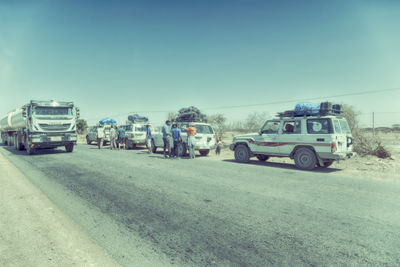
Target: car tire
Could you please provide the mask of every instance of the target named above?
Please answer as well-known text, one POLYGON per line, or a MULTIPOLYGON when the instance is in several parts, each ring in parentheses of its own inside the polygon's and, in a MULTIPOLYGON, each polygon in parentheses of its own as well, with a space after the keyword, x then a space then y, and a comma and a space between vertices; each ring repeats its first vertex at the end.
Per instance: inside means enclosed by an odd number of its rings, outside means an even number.
POLYGON ((157 149, 157 148, 155 144, 154 139, 152 139, 151 143, 151 147, 152 153, 156 153, 157 149))
POLYGON ((245 145, 237 145, 234 152, 235 158, 235 160, 241 163, 245 163, 249 162, 250 158, 250 153, 249 148, 245 145))
POLYGON ((90 140, 88 136, 86 136, 86 140, 88 145, 91 145, 92 142, 90 140))
POLYGON ((317 160, 314 151, 308 148, 301 148, 297 150, 296 151, 294 157, 295 164, 297 168, 304 170, 310 170, 314 169, 317 163, 317 160))
POLYGON ((201 156, 207 156, 209 154, 210 150, 200 150, 199 152, 201 156))
POLYGON ((333 164, 334 160, 328 160, 324 161, 324 166, 319 166, 322 168, 327 168, 333 164))
POLYGON ((74 146, 74 144, 72 143, 68 143, 70 144, 65 145, 66 152, 71 153, 69 152, 73 152, 74 146))
POLYGON ((261 155, 263 154, 259 155, 256 156, 259 161, 264 162, 262 161, 267 161, 269 158, 269 156, 265 155, 261 155))

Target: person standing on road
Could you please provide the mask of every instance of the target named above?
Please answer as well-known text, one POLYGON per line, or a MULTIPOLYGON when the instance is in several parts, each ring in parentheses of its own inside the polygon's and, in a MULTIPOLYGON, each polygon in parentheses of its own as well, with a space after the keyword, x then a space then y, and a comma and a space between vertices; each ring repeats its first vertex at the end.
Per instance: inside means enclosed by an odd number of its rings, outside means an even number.
POLYGON ((118 150, 120 149, 120 145, 123 144, 125 144, 125 129, 122 127, 118 127, 118 137, 117 146, 118 150))
POLYGON ((115 151, 116 147, 117 131, 115 130, 114 125, 111 125, 110 132, 110 149, 115 151))
POLYGON ((171 121, 167 120, 165 125, 162 128, 163 139, 164 145, 164 157, 167 158, 171 156, 171 148, 172 144, 171 139, 171 133, 170 122, 171 121), (166 153, 166 149, 168 149, 168 156, 166 153))
POLYGON ((97 137, 97 145, 99 149, 101 149, 103 145, 105 134, 103 126, 100 124, 97 128, 96 139, 97 137))
POLYGON ((178 127, 177 124, 173 124, 171 132, 172 133, 173 143, 174 144, 173 149, 173 157, 179 157, 178 148, 181 142, 182 142, 181 135, 181 131, 178 127))
POLYGON ((152 154, 152 149, 151 145, 152 135, 151 128, 149 124, 147 124, 146 127, 146 144, 148 151, 149 154, 152 154))
POLYGON ((195 136, 197 132, 196 133, 196 128, 192 124, 187 128, 186 128, 188 139, 188 143, 187 141, 189 151, 189 155, 191 159, 194 159, 195 157, 194 144, 195 136))

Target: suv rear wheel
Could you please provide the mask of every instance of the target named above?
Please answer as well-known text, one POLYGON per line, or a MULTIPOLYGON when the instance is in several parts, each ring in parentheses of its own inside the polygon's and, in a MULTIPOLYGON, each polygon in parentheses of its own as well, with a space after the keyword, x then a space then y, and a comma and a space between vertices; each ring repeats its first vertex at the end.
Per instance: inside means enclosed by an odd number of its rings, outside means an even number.
POLYGON ((324 159, 324 166, 320 166, 323 168, 327 168, 333 164, 334 160, 327 160, 325 161, 324 159))
POLYGON ((236 161, 243 163, 245 163, 249 162, 250 156, 249 148, 245 145, 239 145, 237 146, 236 146, 234 154, 235 156, 236 161))
POLYGON ((259 161, 265 161, 269 159, 269 156, 265 155, 258 155, 256 156, 259 161))
POLYGON ((317 163, 315 154, 311 149, 307 148, 301 148, 297 150, 296 151, 294 157, 295 165, 300 169, 307 170, 311 170, 315 168, 316 164, 317 163))
POLYGON ((209 154, 210 150, 201 150, 199 151, 201 155, 202 156, 207 156, 209 154))

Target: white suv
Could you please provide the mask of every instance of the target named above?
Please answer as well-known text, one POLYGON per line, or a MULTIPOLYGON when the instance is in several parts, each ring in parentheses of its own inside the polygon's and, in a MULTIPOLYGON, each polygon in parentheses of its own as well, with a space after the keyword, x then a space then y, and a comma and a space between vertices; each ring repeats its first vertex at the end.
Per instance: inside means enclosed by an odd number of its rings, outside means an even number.
POLYGON ((270 157, 287 157, 294 159, 296 167, 306 170, 312 170, 317 166, 328 167, 336 160, 349 158, 355 154, 352 151, 353 138, 346 120, 343 116, 337 115, 329 116, 282 117, 266 121, 258 133, 242 135, 234 137, 233 142, 229 148, 234 151, 235 159, 240 162, 244 163, 249 161, 250 157, 255 156, 261 161, 265 161, 270 157))

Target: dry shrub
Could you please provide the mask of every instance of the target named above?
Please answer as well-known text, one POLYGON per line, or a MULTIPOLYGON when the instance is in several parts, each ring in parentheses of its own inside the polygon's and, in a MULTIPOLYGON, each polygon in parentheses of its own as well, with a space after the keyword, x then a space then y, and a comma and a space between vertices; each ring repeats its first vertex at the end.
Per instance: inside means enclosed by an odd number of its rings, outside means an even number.
POLYGON ((371 155, 376 156, 379 158, 387 158, 391 157, 391 153, 382 145, 382 142, 379 137, 373 136, 367 136, 367 134, 363 133, 360 131, 356 131, 353 133, 354 139, 353 151, 357 153, 358 155, 362 156, 371 155))

